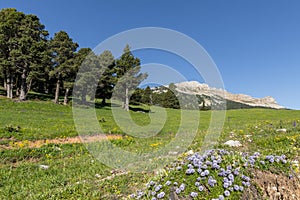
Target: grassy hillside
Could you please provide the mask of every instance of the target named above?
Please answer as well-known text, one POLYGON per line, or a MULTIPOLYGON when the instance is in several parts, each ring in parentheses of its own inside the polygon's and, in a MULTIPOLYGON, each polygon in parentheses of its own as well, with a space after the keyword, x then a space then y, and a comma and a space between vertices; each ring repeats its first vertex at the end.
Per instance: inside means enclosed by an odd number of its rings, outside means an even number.
MULTIPOLYGON (((54 104, 48 101, 36 101, 16 102, 0 97, 0 195, 0 199, 119 199, 124 198, 139 189, 143 189, 146 183, 156 175, 152 173, 134 173, 124 174, 111 179, 102 180, 112 175, 110 168, 98 162, 89 153, 82 144, 47 144, 38 148, 27 148, 26 144, 30 141, 44 139, 72 137, 77 135, 74 124, 71 107, 54 104), (19 141, 25 145, 13 146, 15 141, 19 141), (43 165, 50 166, 46 170, 43 165)), ((240 152, 253 152, 258 151, 265 155, 272 154, 286 154, 289 160, 299 160, 300 144, 300 111, 288 110, 253 109, 244 109, 227 111, 224 127, 217 147, 240 152), (239 148, 231 148, 221 145, 229 139, 238 140, 244 145, 239 148), (280 128, 286 128, 287 132, 276 132, 280 128)), ((113 141, 114 144, 124 149, 131 151, 147 152, 162 147, 172 139, 179 126, 180 118, 180 110, 167 109, 167 120, 163 128, 158 135, 145 139, 141 138, 125 137, 113 141)), ((123 131, 119 128, 114 120, 110 107, 96 108, 96 114, 100 125, 106 133, 123 135, 123 131)), ((200 116, 200 122, 197 135, 189 149, 200 150, 203 139, 210 121, 211 111, 189 111, 191 116, 200 116)), ((137 124, 146 125, 150 123, 150 115, 154 116, 160 114, 155 112, 146 113, 130 111, 130 115, 137 124)), ((190 127, 187 122, 186 128, 190 127)))

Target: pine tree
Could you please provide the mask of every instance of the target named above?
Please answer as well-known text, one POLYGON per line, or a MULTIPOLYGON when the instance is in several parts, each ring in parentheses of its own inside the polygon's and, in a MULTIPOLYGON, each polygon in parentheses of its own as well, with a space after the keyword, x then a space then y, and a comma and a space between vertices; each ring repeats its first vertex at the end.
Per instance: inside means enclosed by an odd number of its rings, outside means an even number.
POLYGON ((126 45, 123 52, 122 56, 116 62, 117 73, 118 83, 116 89, 117 94, 116 96, 120 98, 123 103, 123 106, 126 111, 129 111, 129 99, 130 95, 133 91, 143 80, 147 78, 147 74, 145 73, 140 73, 141 66, 140 65, 140 59, 133 56, 133 54, 131 53, 129 45, 126 45))
POLYGON ((141 99, 142 103, 150 105, 152 104, 152 91, 150 87, 148 86, 147 86, 144 91, 141 99))
POLYGON ((84 55, 84 58, 80 66, 80 68, 77 74, 75 86, 75 91, 77 92, 72 95, 79 99, 80 99, 82 104, 86 104, 86 98, 88 94, 91 98, 94 98, 96 89, 97 88, 100 76, 102 74, 99 56, 95 55, 91 50, 85 49, 81 51, 81 59, 82 59, 84 55))
POLYGON ((96 94, 97 96, 98 97, 102 99, 102 105, 104 106, 106 103, 106 99, 110 99, 112 95, 115 84, 117 79, 116 74, 116 67, 114 58, 111 52, 107 50, 100 54, 99 59, 101 67, 104 71, 101 75, 96 94))
POLYGON ((74 42, 73 41, 65 31, 61 31, 57 33, 55 33, 54 37, 50 42, 50 46, 52 51, 52 55, 53 67, 50 73, 50 77, 52 77, 56 79, 56 84, 55 97, 54 101, 55 103, 59 103, 59 99, 60 89, 61 85, 63 85, 64 81, 68 81, 74 79, 74 71, 76 71, 73 58, 74 58, 76 49, 78 48, 78 44, 74 42))
POLYGON ((4 79, 4 84, 7 91, 7 97, 12 99, 13 95, 12 93, 13 89, 14 81, 19 80, 15 85, 20 86, 20 91, 19 100, 25 100, 33 79, 37 77, 39 71, 43 68, 43 64, 48 57, 47 50, 47 40, 48 32, 44 29, 45 27, 40 22, 38 17, 34 15, 27 15, 12 8, 8 9, 4 9, 0 11, 0 45, 1 49, 0 54, 0 73, 4 79))

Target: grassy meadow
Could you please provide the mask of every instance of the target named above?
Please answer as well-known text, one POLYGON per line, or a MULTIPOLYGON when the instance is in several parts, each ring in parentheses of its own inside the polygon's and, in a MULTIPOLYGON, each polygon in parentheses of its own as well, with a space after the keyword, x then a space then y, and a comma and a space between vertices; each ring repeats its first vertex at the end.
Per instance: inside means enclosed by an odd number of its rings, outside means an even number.
MULTIPOLYGON (((48 140, 58 138, 74 137, 78 135, 75 128, 71 106, 57 105, 50 101, 33 100, 22 102, 15 102, 0 96, 0 199, 126 199, 131 194, 140 189, 144 189, 147 182, 157 176, 152 172, 146 173, 126 173, 110 178, 114 173, 111 168, 100 163, 87 151, 84 145, 79 143, 61 144, 48 143, 37 148, 29 148, 28 144, 37 140, 48 140)), ((285 154, 290 161, 300 159, 300 111, 290 110, 255 109, 244 109, 240 110, 227 110, 224 127, 216 148, 220 148, 240 152, 259 152, 264 155, 272 154, 277 155, 285 154), (222 144, 228 140, 239 140, 243 146, 231 148, 222 144), (285 128, 287 132, 277 132, 281 128, 285 128)), ((122 135, 124 137, 111 141, 116 145, 129 151, 146 152, 161 148, 174 138, 180 123, 180 110, 167 109, 167 120, 162 129, 157 135, 147 138, 137 138, 125 135, 115 121, 110 107, 96 107, 96 114, 99 124, 105 133, 122 135)), ((199 152, 210 121, 211 111, 188 111, 190 115, 200 118, 197 134, 189 149, 199 152)), ((145 125, 150 123, 150 115, 156 116, 155 112, 142 112, 130 111, 130 116, 136 124, 145 125)), ((288 175, 290 167, 283 168, 279 166, 278 170, 288 175)), ((232 200, 238 197, 233 195, 232 200)), ((294 171, 299 172, 295 167, 294 171)), ((144 106, 144 110, 149 109, 144 106)), ((186 125, 188 131, 189 124, 186 125)))

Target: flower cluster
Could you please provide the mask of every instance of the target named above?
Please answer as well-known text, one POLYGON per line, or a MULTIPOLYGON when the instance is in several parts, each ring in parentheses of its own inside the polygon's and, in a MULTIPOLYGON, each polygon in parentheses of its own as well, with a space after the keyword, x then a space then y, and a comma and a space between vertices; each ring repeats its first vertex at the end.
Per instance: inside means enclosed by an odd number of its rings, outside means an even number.
MULTIPOLYGON (((209 195, 218 200, 222 200, 235 194, 241 193, 245 190, 243 189, 251 186, 251 180, 247 173, 246 167, 251 167, 257 164, 264 164, 281 163, 285 164, 287 161, 285 155, 278 156, 270 155, 262 157, 259 152, 256 152, 252 155, 245 154, 240 155, 223 149, 214 149, 208 151, 202 155, 199 153, 195 153, 184 159, 184 161, 174 163, 171 168, 168 168, 170 177, 162 177, 158 182, 150 181, 147 185, 148 191, 143 194, 148 199, 156 200, 159 199, 169 198, 172 191, 178 196, 186 198, 189 196, 189 198, 196 199, 200 196, 209 195), (210 194, 211 190, 216 187, 218 187, 217 191, 221 191, 221 194, 210 194)), ((137 196, 141 199, 141 194, 137 196)))

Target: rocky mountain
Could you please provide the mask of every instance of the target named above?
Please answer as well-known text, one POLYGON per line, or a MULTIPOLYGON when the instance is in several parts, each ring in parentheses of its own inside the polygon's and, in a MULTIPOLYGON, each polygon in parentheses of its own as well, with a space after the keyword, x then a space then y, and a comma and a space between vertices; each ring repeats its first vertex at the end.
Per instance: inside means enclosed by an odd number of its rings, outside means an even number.
POLYGON ((242 94, 233 94, 224 90, 210 87, 206 84, 200 83, 196 81, 190 81, 184 82, 174 84, 176 87, 176 91, 180 93, 191 95, 197 95, 203 98, 203 106, 210 107, 214 102, 214 106, 219 103, 224 102, 224 98, 226 99, 226 103, 227 109, 251 108, 267 108, 280 109, 284 109, 284 107, 279 105, 274 98, 269 96, 262 98, 255 98, 248 95, 242 94))

